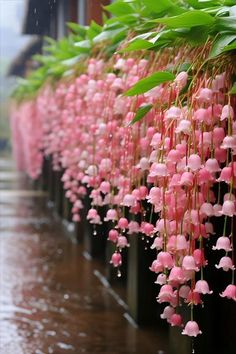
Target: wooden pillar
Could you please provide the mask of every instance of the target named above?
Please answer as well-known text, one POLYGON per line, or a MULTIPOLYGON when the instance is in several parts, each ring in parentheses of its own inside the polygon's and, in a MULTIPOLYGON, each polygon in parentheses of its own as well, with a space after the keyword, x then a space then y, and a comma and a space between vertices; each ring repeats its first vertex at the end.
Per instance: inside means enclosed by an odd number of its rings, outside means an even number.
POLYGON ((93 20, 99 24, 102 24, 102 18, 103 6, 108 5, 110 4, 110 0, 87 0, 87 22, 88 24, 93 20))

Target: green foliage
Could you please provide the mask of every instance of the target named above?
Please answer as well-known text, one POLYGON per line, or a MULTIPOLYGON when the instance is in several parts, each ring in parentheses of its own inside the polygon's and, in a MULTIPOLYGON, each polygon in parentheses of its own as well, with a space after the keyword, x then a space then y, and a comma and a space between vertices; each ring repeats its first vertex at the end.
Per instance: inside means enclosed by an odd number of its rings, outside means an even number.
MULTIPOLYGON (((54 81, 73 74, 79 68, 83 68, 82 61, 96 53, 100 52, 108 58, 114 54, 117 50, 122 53, 142 51, 147 53, 151 51, 160 51, 164 48, 172 48, 177 46, 186 45, 194 47, 203 45, 210 39, 214 42, 209 57, 212 60, 220 55, 236 51, 236 7, 235 0, 118 0, 105 7, 103 27, 92 21, 89 26, 83 26, 77 23, 67 22, 69 32, 68 36, 58 41, 45 36, 44 54, 34 56, 33 60, 38 62, 40 67, 29 75, 26 81, 21 80, 13 95, 20 100, 34 96, 44 83, 49 80, 54 81), (124 44, 123 43, 131 32, 132 39, 124 44), (106 16, 109 12, 112 16, 106 16)), ((141 80, 125 94, 130 95, 141 94, 162 83, 173 80, 173 74, 169 72, 159 72, 141 80)), ((142 106, 138 112, 138 120, 144 110, 142 106)))
POLYGON ((146 104, 148 105, 141 106, 137 111, 133 119, 129 124, 130 125, 132 125, 137 122, 141 120, 153 107, 154 106, 150 104, 146 104))
POLYGON ((166 71, 161 71, 153 74, 139 81, 131 88, 124 94, 127 96, 132 96, 142 94, 163 83, 174 80, 175 76, 171 73, 166 71))

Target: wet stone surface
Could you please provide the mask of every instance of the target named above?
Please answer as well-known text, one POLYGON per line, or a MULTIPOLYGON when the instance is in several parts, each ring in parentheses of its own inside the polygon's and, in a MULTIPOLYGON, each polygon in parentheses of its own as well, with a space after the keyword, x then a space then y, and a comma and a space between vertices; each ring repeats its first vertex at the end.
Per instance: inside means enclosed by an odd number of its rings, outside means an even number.
POLYGON ((10 164, 4 165, 4 161, 0 162, 0 172, 0 193, 0 354, 32 354, 69 353, 138 354, 154 354, 163 353, 166 348, 166 339, 158 331, 136 328, 126 320, 124 307, 120 306, 108 290, 97 277, 96 263, 87 259, 83 255, 82 246, 73 243, 63 230, 60 223, 52 217, 50 211, 46 207, 46 198, 43 194, 30 192, 30 187, 26 188, 24 177, 20 175, 7 174, 10 164))

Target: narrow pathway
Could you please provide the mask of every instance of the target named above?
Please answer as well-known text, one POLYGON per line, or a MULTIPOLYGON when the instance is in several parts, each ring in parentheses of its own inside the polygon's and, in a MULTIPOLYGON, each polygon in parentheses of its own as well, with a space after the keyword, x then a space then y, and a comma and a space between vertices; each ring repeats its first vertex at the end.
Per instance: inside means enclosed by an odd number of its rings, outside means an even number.
POLYGON ((90 261, 84 257, 81 247, 70 240, 62 229, 61 224, 54 219, 46 207, 46 196, 42 193, 32 189, 21 174, 16 173, 10 160, 0 159, 0 354, 59 354, 63 353, 114 354, 166 354, 165 347, 166 339, 154 331, 135 328, 126 318, 126 310, 124 304, 117 302, 110 288, 99 279, 100 274, 96 267, 96 262, 90 261))

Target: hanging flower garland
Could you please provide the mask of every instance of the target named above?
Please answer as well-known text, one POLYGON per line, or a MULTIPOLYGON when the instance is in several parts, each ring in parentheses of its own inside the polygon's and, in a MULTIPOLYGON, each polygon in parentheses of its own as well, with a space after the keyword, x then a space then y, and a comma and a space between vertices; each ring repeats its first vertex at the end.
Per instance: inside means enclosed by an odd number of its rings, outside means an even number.
POLYGON ((236 301, 236 287, 234 281, 235 262, 234 257, 234 233, 233 224, 236 213, 235 191, 236 185, 236 104, 232 80, 235 70, 230 55, 225 63, 217 58, 211 63, 206 62, 213 47, 210 40, 203 45, 194 49, 187 46, 163 50, 147 58, 146 54, 137 55, 117 54, 107 61, 99 56, 88 59, 86 71, 74 78, 58 82, 55 90, 48 84, 44 86, 33 101, 21 103, 13 112, 12 121, 15 151, 21 146, 21 153, 16 156, 21 167, 34 179, 38 176, 42 167, 42 155, 52 155, 54 169, 64 168, 63 181, 67 196, 72 203, 73 221, 79 222, 84 197, 90 190, 91 206, 86 216, 94 228, 94 235, 98 234, 95 226, 111 220, 113 226, 108 235, 108 240, 114 244, 115 250, 110 260, 120 276, 123 249, 129 246, 129 237, 139 233, 158 253, 149 270, 157 274, 156 284, 160 285, 157 302, 167 304, 161 317, 173 326, 183 327, 182 334, 194 337, 202 333, 194 317, 194 308, 213 292, 205 278, 205 269, 209 266, 206 257, 206 246, 210 238, 214 238, 215 232, 211 217, 220 218, 223 224, 223 232, 215 241, 212 252, 223 251, 224 255, 215 266, 220 270, 232 273, 232 280, 219 295, 236 301), (184 303, 190 306, 191 320, 184 324, 178 309, 184 303), (108 206, 106 215, 103 220, 98 210, 102 206, 108 206))

